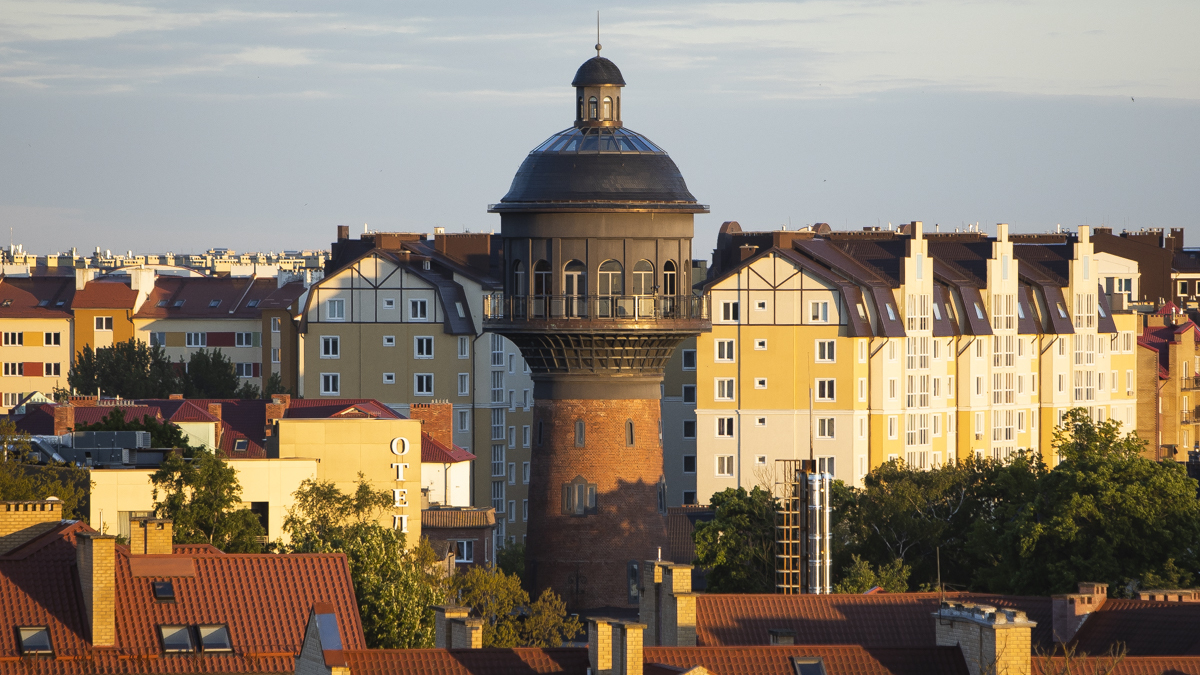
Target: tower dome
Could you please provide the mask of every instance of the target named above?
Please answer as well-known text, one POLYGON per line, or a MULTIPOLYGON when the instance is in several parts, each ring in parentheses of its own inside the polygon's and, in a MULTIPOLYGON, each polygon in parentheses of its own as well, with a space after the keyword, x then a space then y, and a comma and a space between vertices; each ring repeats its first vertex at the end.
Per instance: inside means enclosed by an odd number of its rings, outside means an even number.
POLYGON ((610 60, 598 55, 584 62, 578 69, 572 83, 576 90, 576 119, 572 127, 555 134, 532 150, 519 167, 508 192, 499 203, 490 206, 489 212, 604 211, 662 211, 684 213, 705 213, 709 210, 691 194, 678 168, 666 151, 643 135, 623 127, 621 101, 625 81, 619 68, 610 60))

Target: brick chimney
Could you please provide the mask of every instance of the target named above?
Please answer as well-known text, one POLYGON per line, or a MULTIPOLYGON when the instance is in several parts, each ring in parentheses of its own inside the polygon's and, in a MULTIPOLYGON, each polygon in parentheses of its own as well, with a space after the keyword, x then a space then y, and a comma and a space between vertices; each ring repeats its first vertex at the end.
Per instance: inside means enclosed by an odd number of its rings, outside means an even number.
POLYGON ((433 607, 435 615, 435 647, 441 649, 449 648, 452 640, 452 623, 457 620, 469 618, 470 608, 451 605, 440 605, 433 607))
POLYGON ((130 540, 129 546, 131 555, 164 555, 173 553, 173 525, 172 520, 148 518, 131 519, 130 540))
POLYGON ((478 618, 457 618, 449 621, 451 641, 449 648, 454 649, 482 649, 482 634, 483 620, 478 618))
POLYGON ((77 566, 91 642, 95 647, 110 647, 115 645, 115 546, 116 536, 93 533, 76 533, 77 566))
POLYGON ((587 631, 588 639, 588 655, 591 673, 600 673, 611 672, 613 667, 612 620, 605 618, 589 618, 587 631))
POLYGON ((739 261, 743 261, 755 255, 758 251, 758 247, 750 244, 745 244, 739 247, 739 261))
POLYGON ((180 393, 178 394, 170 394, 169 396, 169 400, 184 400, 184 395, 180 393))
POLYGON ((209 403, 207 406, 207 412, 218 420, 222 419, 222 403, 209 403))
POLYGON ((1054 642, 1066 644, 1072 639, 1089 615, 1102 607, 1107 598, 1107 584, 1092 582, 1079 582, 1079 593, 1052 596, 1052 632, 1054 642))
POLYGON ((53 435, 59 436, 75 431, 75 406, 68 404, 55 406, 53 410, 54 428, 53 435))
POLYGON ((0 555, 3 555, 50 530, 63 519, 61 501, 54 496, 45 500, 33 501, 18 501, 0 502, 0 555))
POLYGON ((677 647, 696 646, 696 594, 692 592, 692 565, 668 564, 662 567, 662 597, 659 641, 662 646, 677 647))
POLYGON ((943 602, 938 611, 934 613, 937 646, 959 646, 971 675, 985 675, 999 673, 1010 675, 1032 675, 1032 655, 1031 632, 1036 623, 1032 621, 1021 611, 967 603, 943 602))
POLYGON ((453 405, 447 401, 424 404, 414 403, 410 405, 410 418, 422 421, 422 432, 427 434, 435 440, 449 447, 453 447, 453 405))
POLYGON ((616 675, 642 675, 644 663, 643 644, 643 634, 647 624, 622 621, 614 624, 612 637, 613 643, 613 665, 616 675))

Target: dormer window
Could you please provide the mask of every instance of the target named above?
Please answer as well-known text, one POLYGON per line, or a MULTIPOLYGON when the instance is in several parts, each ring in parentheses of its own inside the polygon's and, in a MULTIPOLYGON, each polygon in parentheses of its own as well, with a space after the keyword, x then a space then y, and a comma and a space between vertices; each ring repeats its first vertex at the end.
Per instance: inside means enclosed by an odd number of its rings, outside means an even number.
POLYGON ((161 300, 155 305, 160 308, 165 307, 168 303, 168 301, 164 299, 165 300, 161 300))
POLYGON ((247 301, 247 307, 254 308, 252 307, 257 307, 259 303, 259 300, 255 299, 247 301))
POLYGON ((178 308, 183 306, 185 301, 186 300, 176 300, 173 305, 173 307, 178 308))
POLYGON ((160 625, 159 630, 164 652, 178 654, 195 652, 195 647, 189 626, 177 625, 160 625))
POLYGON ((248 439, 237 439, 234 443, 234 451, 242 452, 247 451, 248 447, 248 439))
POLYGON ((20 648, 22 655, 52 655, 53 651, 48 628, 44 626, 39 626, 35 627, 19 627, 20 648))
POLYGON ((38 303, 38 307, 44 307, 48 306, 49 302, 49 300, 42 300, 38 303))
POLYGON ((175 594, 172 582, 152 582, 152 590, 154 596, 157 602, 173 603, 175 600, 175 594))
POLYGON ((231 641, 227 626, 223 625, 199 625, 198 630, 201 647, 204 653, 219 652, 231 652, 232 648, 231 641))
POLYGON ((209 306, 210 308, 214 308, 218 307, 221 303, 221 299, 212 299, 214 300, 210 300, 209 306))
POLYGON ((589 119, 594 120, 598 120, 598 102, 596 97, 593 96, 589 98, 589 119))

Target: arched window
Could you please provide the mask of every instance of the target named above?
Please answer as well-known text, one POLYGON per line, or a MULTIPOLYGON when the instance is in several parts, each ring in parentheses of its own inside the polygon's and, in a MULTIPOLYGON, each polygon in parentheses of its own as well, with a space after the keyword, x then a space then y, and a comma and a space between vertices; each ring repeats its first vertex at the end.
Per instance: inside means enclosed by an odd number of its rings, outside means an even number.
POLYGON ((585 436, 585 423, 581 418, 575 421, 575 447, 584 447, 586 439, 585 436))
POLYGON ((549 263, 544 260, 538 260, 533 267, 533 295, 538 296, 545 296, 551 294, 551 271, 549 263))
POLYGON ((524 296, 528 294, 526 274, 522 260, 515 260, 512 266, 512 292, 514 296, 524 296))
POLYGON ((599 295, 608 296, 618 296, 624 294, 623 281, 623 268, 620 262, 613 260, 606 260, 599 267, 599 295))
POLYGON ((662 295, 667 296, 674 296, 678 294, 677 283, 677 274, 675 262, 669 260, 664 263, 663 284, 661 291, 662 295))
POLYGON ((586 113, 584 105, 584 100, 581 95, 578 99, 578 118, 583 119, 586 113))
POLYGON ((603 115, 602 119, 607 120, 612 120, 613 112, 613 102, 611 97, 604 97, 603 101, 602 110, 603 115))
POLYGON ((635 265, 633 271, 633 295, 644 296, 654 294, 654 269, 653 264, 649 261, 644 259, 638 261, 635 265))
POLYGON ((594 120, 598 120, 598 105, 597 98, 593 96, 589 98, 589 119, 594 120))
POLYGON ((634 422, 630 419, 626 419, 625 426, 626 446, 631 447, 635 445, 634 422))

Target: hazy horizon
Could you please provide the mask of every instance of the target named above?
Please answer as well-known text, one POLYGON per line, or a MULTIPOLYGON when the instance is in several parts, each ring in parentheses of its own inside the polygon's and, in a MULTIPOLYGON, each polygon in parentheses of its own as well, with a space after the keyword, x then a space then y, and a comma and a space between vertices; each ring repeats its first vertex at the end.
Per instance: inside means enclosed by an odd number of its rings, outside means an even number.
MULTIPOLYGON (((595 53, 595 7, 578 3, 465 4, 434 8, 386 3, 237 3, 37 2, 0 0, 0 225, 30 252, 86 251, 194 252, 220 246, 240 251, 326 248, 339 225, 385 231, 490 231, 500 226, 486 206, 501 199, 526 152, 573 120, 571 79, 577 66, 595 53)), ((626 78, 624 122, 669 150, 695 196, 713 211, 697 217, 695 255, 706 258, 721 221, 738 220, 745 229, 797 228, 818 221, 843 229, 920 220, 943 229, 1009 222, 1014 231, 1049 231, 1056 226, 1181 227, 1200 244, 1200 46, 1191 34, 1200 21, 1200 5, 1193 2, 857 1, 790 3, 648 3, 603 9, 601 43, 626 78)))

